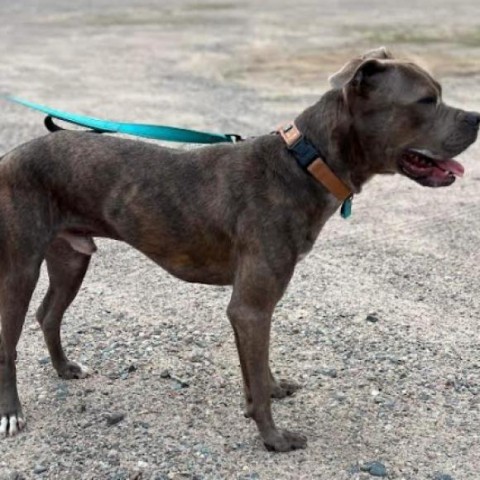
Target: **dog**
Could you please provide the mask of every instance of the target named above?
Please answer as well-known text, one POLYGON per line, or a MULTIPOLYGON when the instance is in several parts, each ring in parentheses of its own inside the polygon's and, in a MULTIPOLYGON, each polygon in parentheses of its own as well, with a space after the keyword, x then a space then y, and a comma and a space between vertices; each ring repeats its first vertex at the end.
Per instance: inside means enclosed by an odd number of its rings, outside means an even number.
POLYGON ((18 433, 25 424, 16 384, 16 348, 42 262, 46 262, 50 284, 37 314, 53 365, 61 378, 84 378, 87 369, 68 359, 61 345, 60 328, 63 314, 77 294, 95 249, 94 236, 125 241, 175 276, 187 282, 233 286, 227 314, 233 328, 243 378, 247 415, 255 421, 266 449, 283 452, 306 447, 306 439, 302 434, 277 429, 271 413, 271 397, 284 397, 296 389, 293 383, 276 381, 269 367, 269 340, 272 314, 287 286, 299 259, 308 253, 328 218, 375 175, 399 173, 426 187, 450 186, 464 169, 454 158, 476 140, 480 121, 480 114, 450 107, 442 102, 440 85, 426 71, 411 62, 394 59, 384 47, 350 61, 330 79, 332 88, 296 118, 293 124, 278 131, 234 144, 221 144, 185 151, 90 132, 58 131, 24 144, 3 156, 0 163, 0 303, 1 325, 0 360, 0 433, 7 437, 18 433))

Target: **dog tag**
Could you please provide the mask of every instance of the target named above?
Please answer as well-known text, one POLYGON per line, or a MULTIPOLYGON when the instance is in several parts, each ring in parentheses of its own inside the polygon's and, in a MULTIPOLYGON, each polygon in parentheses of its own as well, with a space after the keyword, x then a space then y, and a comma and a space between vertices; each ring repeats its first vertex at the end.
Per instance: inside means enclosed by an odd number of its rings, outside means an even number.
POLYGON ((346 219, 349 217, 350 217, 352 210, 352 197, 348 197, 343 203, 341 207, 341 214, 342 218, 346 219))

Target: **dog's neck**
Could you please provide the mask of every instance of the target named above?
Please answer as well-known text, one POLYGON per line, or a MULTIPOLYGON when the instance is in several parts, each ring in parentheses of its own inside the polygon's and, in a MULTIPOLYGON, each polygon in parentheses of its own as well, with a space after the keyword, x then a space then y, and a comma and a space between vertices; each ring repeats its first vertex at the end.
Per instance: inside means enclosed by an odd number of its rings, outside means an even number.
POLYGON ((368 162, 365 161, 358 137, 352 125, 351 116, 342 94, 340 90, 330 90, 314 105, 308 108, 296 118, 295 123, 299 129, 324 157, 325 161, 338 177, 356 193, 359 193, 363 184, 370 179, 373 173, 368 170, 368 162))

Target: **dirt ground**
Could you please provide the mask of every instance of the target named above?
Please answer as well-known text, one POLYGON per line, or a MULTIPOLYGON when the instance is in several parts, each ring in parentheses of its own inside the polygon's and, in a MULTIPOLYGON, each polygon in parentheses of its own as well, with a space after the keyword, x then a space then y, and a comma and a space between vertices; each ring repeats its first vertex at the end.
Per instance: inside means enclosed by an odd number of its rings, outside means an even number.
MULTIPOLYGON (((448 189, 425 189, 402 177, 377 178, 355 199, 352 218, 345 222, 337 215, 327 225, 310 256, 299 265, 287 293, 277 308, 273 330, 272 361, 280 377, 293 378, 304 386, 294 397, 273 404, 278 425, 305 432, 309 439, 308 449, 287 454, 269 454, 263 447, 253 423, 243 417, 240 375, 231 329, 224 313, 231 289, 187 284, 174 279, 126 245, 102 240, 80 294, 67 314, 63 332, 69 354, 95 371, 88 379, 68 382, 58 378, 49 364, 42 336, 32 314, 47 286, 44 273, 37 289, 18 350, 19 390, 29 425, 17 438, 0 440, 0 479, 295 479, 354 480, 375 478, 361 469, 369 460, 384 464, 389 480, 478 480, 480 476, 480 248, 480 147, 479 143, 462 156, 467 175, 448 189), (107 424, 117 414, 119 423, 107 424)), ((326 78, 352 56, 381 44, 430 68, 443 84, 445 101, 480 111, 480 1, 427 0, 421 3, 410 0, 267 1, 118 1, 0 0, 0 94, 14 94, 61 109, 116 120, 158 123, 256 136, 295 116, 328 89, 326 78)), ((21 143, 44 133, 40 113, 0 100, 0 155, 21 143)))

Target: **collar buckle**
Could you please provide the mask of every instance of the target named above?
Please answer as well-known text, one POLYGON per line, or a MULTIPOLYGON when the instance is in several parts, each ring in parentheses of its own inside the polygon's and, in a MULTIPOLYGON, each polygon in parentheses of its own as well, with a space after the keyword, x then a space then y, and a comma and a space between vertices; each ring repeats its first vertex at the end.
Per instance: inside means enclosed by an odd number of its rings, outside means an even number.
POLYGON ((316 149, 305 137, 299 130, 293 122, 292 124, 282 127, 278 130, 287 145, 287 149, 292 152, 292 153, 300 165, 304 168, 308 168, 310 164, 314 162, 320 155, 316 149))
POLYGON ((277 130, 286 144, 287 148, 292 154, 300 165, 305 169, 320 183, 340 201, 345 202, 348 198, 347 207, 351 204, 351 198, 354 194, 347 185, 331 170, 315 147, 303 135, 293 122, 292 124, 278 128, 277 130))

